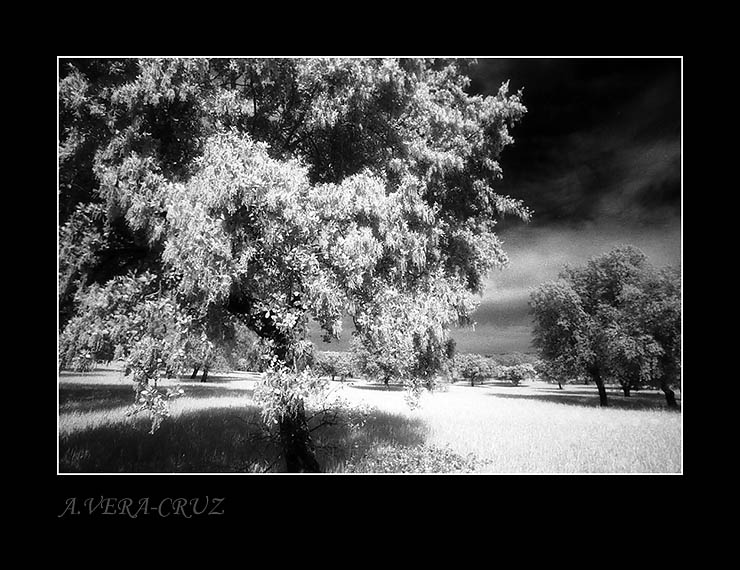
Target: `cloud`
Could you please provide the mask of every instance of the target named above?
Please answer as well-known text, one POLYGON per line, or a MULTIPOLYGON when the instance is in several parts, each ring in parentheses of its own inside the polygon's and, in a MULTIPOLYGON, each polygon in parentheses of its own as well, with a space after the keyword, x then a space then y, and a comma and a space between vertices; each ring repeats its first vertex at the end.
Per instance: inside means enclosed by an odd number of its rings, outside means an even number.
POLYGON ((609 218, 626 222, 649 223, 655 219, 680 213, 681 179, 681 147, 679 138, 665 137, 636 140, 631 129, 622 129, 601 127, 595 130, 573 133, 548 142, 542 139, 534 145, 549 145, 550 148, 529 148, 531 159, 521 158, 518 164, 503 163, 505 177, 496 190, 521 199, 534 210, 534 222, 546 224, 552 222, 595 220, 609 218))
POLYGON ((679 140, 657 140, 642 145, 625 148, 611 157, 611 170, 613 178, 594 207, 593 214, 595 218, 606 217, 650 223, 654 219, 664 217, 678 210, 680 206, 680 180, 681 156, 679 140))

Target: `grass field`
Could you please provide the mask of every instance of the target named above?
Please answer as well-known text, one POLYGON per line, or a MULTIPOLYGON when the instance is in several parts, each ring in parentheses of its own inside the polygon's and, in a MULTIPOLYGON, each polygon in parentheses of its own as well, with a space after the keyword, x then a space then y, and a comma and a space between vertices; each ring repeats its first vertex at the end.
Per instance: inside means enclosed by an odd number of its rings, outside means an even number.
MULTIPOLYGON (((343 423, 317 427, 312 434, 322 466, 329 473, 388 471, 378 465, 389 463, 384 458, 403 456, 407 471, 439 471, 439 461, 445 461, 451 472, 505 473, 681 473, 682 428, 681 413, 667 410, 661 392, 640 392, 627 399, 617 389, 609 393, 610 408, 600 408, 594 387, 566 385, 562 391, 549 384, 529 383, 517 387, 494 383, 471 387, 460 382, 440 391, 423 395, 419 409, 408 408, 402 389, 357 380, 332 386, 346 403, 343 423), (429 467, 428 457, 438 457, 436 467, 429 467)), ((186 395, 171 402, 172 415, 153 436, 148 433, 150 424, 146 417, 126 417, 125 412, 133 398, 132 383, 113 368, 82 374, 62 373, 59 378, 59 471, 96 473, 171 472, 244 472, 281 471, 277 450, 259 419, 259 412, 252 399, 257 374, 233 373, 212 377, 207 384, 187 380, 169 381, 184 388, 186 395)))

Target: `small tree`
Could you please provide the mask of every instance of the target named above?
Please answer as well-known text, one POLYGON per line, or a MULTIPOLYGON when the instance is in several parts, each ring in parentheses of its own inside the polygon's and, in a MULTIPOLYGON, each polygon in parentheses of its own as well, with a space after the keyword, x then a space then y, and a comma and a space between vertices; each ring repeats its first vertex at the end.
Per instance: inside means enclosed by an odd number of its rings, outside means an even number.
POLYGON ((497 377, 509 381, 517 387, 521 382, 529 380, 535 377, 536 373, 534 366, 528 363, 521 364, 516 364, 512 366, 505 366, 501 367, 497 377))
POLYGON ((316 352, 313 360, 312 367, 320 376, 329 376, 333 382, 337 376, 342 381, 354 374, 354 370, 352 354, 348 352, 323 351, 321 352, 316 352))
POLYGON ((486 379, 495 377, 498 373, 499 367, 497 363, 494 359, 482 355, 469 353, 470 354, 459 354, 457 360, 457 366, 461 376, 469 381, 471 386, 474 386, 476 382, 481 382, 486 379))
POLYGON ((216 346, 208 337, 204 331, 199 334, 196 333, 186 340, 185 348, 189 367, 193 370, 190 377, 192 379, 196 379, 198 373, 202 368, 202 373, 201 382, 207 382, 209 370, 211 369, 216 359, 216 346))

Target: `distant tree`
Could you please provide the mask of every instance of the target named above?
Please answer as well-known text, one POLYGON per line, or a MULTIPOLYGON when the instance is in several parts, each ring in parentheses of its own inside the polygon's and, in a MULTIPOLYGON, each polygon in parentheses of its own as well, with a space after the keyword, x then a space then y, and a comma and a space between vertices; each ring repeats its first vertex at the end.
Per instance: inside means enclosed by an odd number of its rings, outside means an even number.
MULTIPOLYGON (((548 375, 567 378, 586 376, 596 383, 602 407, 607 405, 605 382, 613 378, 628 388, 641 382, 663 378, 666 386, 676 379, 679 362, 680 329, 676 326, 680 321, 679 285, 673 271, 656 272, 648 263, 643 253, 631 246, 624 246, 594 258, 581 268, 565 267, 557 281, 545 283, 532 293, 530 302, 535 319, 534 342, 544 360, 548 375)), ((676 404, 666 392, 668 406, 676 404)))
POLYGON ((456 360, 456 366, 461 376, 469 381, 471 386, 474 386, 476 382, 481 382, 487 379, 497 376, 500 367, 494 359, 483 355, 472 353, 459 354, 456 360))
POLYGON ((497 158, 511 141, 510 130, 526 112, 518 94, 509 94, 507 84, 490 98, 468 94, 467 61, 407 59, 174 59, 60 60, 59 108, 60 112, 60 335, 69 355, 79 354, 94 342, 80 332, 95 314, 108 314, 99 323, 103 332, 114 321, 109 294, 121 276, 152 276, 129 298, 121 319, 146 321, 141 329, 117 328, 115 344, 133 372, 147 387, 159 369, 149 365, 170 362, 170 370, 208 362, 210 346, 228 342, 238 321, 257 334, 270 369, 256 393, 266 420, 278 426, 287 471, 319 471, 304 411, 306 398, 322 385, 305 369, 312 351, 307 324, 314 318, 328 335, 339 336, 344 313, 354 318, 358 341, 371 353, 388 347, 413 356, 400 374, 414 389, 437 360, 452 324, 468 324, 488 270, 506 265, 508 259, 493 229, 498 218, 507 214, 527 219, 530 213, 522 203, 493 191, 502 171, 497 158), (96 294, 102 303, 99 313, 89 310, 96 294))
POLYGON ((354 374, 354 365, 352 353, 348 352, 327 351, 315 352, 312 364, 312 368, 319 374, 323 376, 329 376, 333 382, 338 377, 343 381, 354 374))
POLYGON ((259 345, 259 337, 241 322, 237 320, 233 326, 233 337, 226 344, 217 344, 216 362, 215 366, 220 369, 227 370, 237 370, 257 372, 262 372, 264 369, 263 365, 262 352, 259 345))
POLYGON ((563 389, 563 385, 567 380, 558 372, 560 371, 553 370, 548 361, 539 359, 535 367, 536 373, 538 377, 547 382, 558 384, 558 389, 563 389))
POLYGON ((529 363, 522 363, 509 366, 500 366, 498 373, 498 377, 505 380, 509 381, 516 386, 525 381, 530 380, 535 377, 536 373, 534 366, 529 363))

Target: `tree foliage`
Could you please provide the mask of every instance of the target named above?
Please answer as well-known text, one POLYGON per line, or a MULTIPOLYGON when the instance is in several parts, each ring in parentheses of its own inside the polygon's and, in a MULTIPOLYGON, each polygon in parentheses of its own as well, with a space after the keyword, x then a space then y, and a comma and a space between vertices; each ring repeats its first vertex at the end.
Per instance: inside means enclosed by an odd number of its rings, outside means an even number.
MULTIPOLYGON (((300 374, 311 352, 306 332, 313 318, 328 336, 339 336, 344 313, 354 318, 359 342, 370 352, 392 347, 402 355, 414 355, 401 377, 428 376, 439 361, 451 323, 468 323, 487 272, 508 262, 495 231, 496 218, 509 214, 528 220, 530 213, 521 202, 495 192, 501 151, 513 141, 509 131, 526 113, 519 94, 509 94, 505 83, 494 97, 468 94, 467 61, 406 59, 60 59, 59 111, 60 247, 60 321, 65 363, 75 361, 83 351, 101 351, 100 340, 84 330, 89 322, 126 359, 136 378, 149 383, 160 371, 150 361, 178 370, 188 358, 208 362, 214 349, 233 339, 237 322, 256 333, 279 375, 300 374), (143 276, 147 281, 116 302, 116 287, 133 286, 143 276)), ((292 430, 305 428, 301 404, 287 408, 292 430)), ((291 468, 301 469, 301 453, 296 447, 291 468)), ((280 386, 304 385, 280 380, 280 386)))

